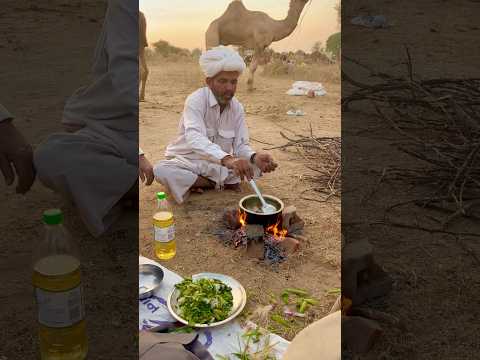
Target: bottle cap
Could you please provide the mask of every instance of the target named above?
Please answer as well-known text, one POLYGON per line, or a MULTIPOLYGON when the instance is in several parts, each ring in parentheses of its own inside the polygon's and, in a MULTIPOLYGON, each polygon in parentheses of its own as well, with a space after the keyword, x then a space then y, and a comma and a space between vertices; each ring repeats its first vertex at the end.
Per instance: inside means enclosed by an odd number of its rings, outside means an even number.
POLYGON ((63 222, 63 214, 61 210, 59 209, 50 209, 43 212, 43 222, 46 224, 51 225, 55 225, 62 224, 63 222))
POLYGON ((166 199, 166 195, 165 192, 157 192, 157 199, 160 200, 164 200, 166 199))

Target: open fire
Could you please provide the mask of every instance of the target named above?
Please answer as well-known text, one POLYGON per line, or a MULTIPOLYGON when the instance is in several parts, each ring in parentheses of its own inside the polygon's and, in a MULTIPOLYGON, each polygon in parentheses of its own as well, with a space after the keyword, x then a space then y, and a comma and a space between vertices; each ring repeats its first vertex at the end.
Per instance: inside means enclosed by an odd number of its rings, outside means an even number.
MULTIPOLYGON (((264 232, 268 234, 271 234, 277 241, 281 241, 286 237, 288 233, 288 229, 286 229, 282 228, 281 223, 281 216, 274 225, 270 225, 264 228, 264 232)), ((251 225, 247 223, 247 214, 241 210, 239 208, 237 211, 238 221, 239 225, 240 223, 240 228, 244 228, 251 225)), ((262 225, 258 225, 256 226, 260 226, 262 225)))
POLYGON ((265 230, 266 233, 272 234, 274 238, 278 241, 280 241, 284 240, 288 233, 288 230, 286 229, 279 229, 280 221, 279 219, 276 224, 268 226, 265 230))
POLYGON ((217 234, 224 244, 232 246, 236 248, 240 247, 245 248, 250 255, 264 260, 270 263, 279 263, 286 259, 287 255, 298 250, 299 242, 296 238, 303 229, 305 223, 297 216, 295 207, 288 207, 279 217, 275 224, 265 226, 258 224, 251 224, 247 223, 247 214, 239 209, 226 209, 224 213, 223 220, 228 229, 226 230, 218 229, 217 234))
POLYGON ((242 227, 246 226, 246 222, 247 214, 244 212, 238 209, 237 211, 238 215, 238 220, 242 227))

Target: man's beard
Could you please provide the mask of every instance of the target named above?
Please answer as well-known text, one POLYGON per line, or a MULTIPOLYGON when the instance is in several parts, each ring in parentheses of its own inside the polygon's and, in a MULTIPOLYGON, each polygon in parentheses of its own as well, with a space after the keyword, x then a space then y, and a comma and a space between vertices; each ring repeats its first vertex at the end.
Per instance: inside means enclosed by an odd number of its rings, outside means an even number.
POLYGON ((215 93, 214 94, 216 99, 218 103, 222 105, 226 105, 230 102, 234 95, 233 93, 229 94, 220 95, 215 93))

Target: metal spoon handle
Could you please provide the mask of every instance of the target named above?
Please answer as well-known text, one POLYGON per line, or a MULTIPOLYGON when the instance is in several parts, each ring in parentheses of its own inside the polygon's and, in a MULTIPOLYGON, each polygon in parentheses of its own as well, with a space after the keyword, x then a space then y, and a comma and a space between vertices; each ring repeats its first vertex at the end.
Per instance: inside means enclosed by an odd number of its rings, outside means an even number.
POLYGON ((268 206, 268 205, 262 196, 257 186, 256 185, 255 181, 253 179, 249 181, 249 182, 251 186, 259 198, 261 202, 263 207, 268 206))

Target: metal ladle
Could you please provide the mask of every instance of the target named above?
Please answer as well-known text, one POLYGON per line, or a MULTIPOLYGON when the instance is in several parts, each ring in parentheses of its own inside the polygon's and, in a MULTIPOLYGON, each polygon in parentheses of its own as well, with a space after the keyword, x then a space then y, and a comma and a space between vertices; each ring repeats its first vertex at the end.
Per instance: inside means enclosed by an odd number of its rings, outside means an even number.
POLYGON ((249 182, 251 186, 260 200, 262 205, 262 212, 265 214, 269 214, 274 213, 277 209, 273 206, 272 205, 267 203, 261 194, 254 180, 252 178, 249 182))

